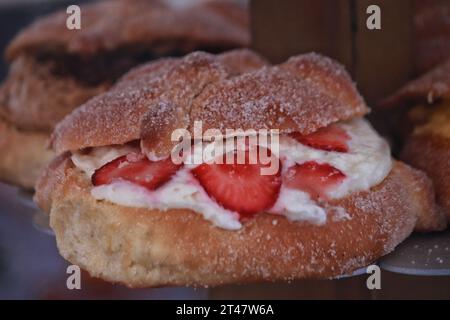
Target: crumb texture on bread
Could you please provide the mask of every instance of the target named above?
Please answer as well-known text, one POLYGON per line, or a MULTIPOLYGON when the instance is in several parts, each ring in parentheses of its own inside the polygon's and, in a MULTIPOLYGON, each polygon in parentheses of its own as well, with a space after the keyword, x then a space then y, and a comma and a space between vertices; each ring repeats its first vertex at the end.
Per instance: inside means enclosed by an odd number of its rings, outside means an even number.
POLYGON ((192 129, 194 121, 201 120, 205 130, 209 128, 260 129, 278 129, 282 132, 297 131, 306 135, 331 123, 364 115, 368 108, 343 67, 335 61, 317 54, 299 55, 278 66, 268 66, 256 54, 246 50, 239 50, 223 55, 213 55, 201 52, 192 53, 182 58, 157 61, 132 71, 114 86, 111 90, 92 99, 73 112, 58 125, 53 135, 52 143, 58 153, 90 147, 125 143, 133 140, 142 139, 144 148, 160 155, 169 153, 172 147, 171 136, 174 129, 192 129))
POLYGON ((103 201, 96 201, 90 194, 91 184, 88 178, 72 164, 69 154, 65 154, 54 161, 38 184, 36 199, 40 206, 50 213, 50 223, 56 235, 58 247, 63 257, 87 270, 93 276, 134 287, 173 285, 216 285, 240 282, 288 280, 302 278, 328 278, 351 272, 360 267, 366 266, 390 251, 413 231, 421 215, 432 214, 431 191, 422 174, 397 161, 390 175, 380 184, 369 191, 356 193, 343 199, 333 201, 331 205, 343 207, 349 215, 347 219, 335 220, 330 217, 325 225, 320 226, 304 223, 290 222, 286 218, 267 214, 260 214, 244 222, 243 228, 238 231, 229 231, 217 228, 192 211, 179 209, 164 211, 124 207, 103 201))

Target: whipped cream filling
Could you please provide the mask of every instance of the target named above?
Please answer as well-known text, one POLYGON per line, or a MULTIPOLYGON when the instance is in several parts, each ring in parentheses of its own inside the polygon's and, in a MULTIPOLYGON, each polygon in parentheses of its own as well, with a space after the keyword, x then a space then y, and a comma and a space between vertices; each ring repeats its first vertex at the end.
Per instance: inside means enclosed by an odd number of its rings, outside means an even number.
POLYGON ((283 170, 286 170, 296 163, 300 164, 309 161, 315 161, 318 163, 327 163, 338 169, 347 176, 342 183, 326 192, 327 198, 334 199, 342 198, 353 192, 367 190, 381 182, 389 173, 392 167, 392 160, 388 143, 382 138, 378 134, 365 119, 356 119, 348 122, 343 122, 336 124, 340 128, 344 129, 350 138, 347 142, 348 148, 348 152, 333 152, 316 149, 306 146, 287 136, 280 137, 279 157, 283 163, 283 170))
MULTIPOLYGON (((367 190, 381 182, 390 172, 392 165, 389 146, 374 130, 365 119, 355 119, 351 121, 335 124, 347 132, 350 138, 347 142, 348 152, 344 153, 315 149, 302 144, 286 135, 279 136, 279 151, 277 155, 280 159, 282 164, 282 174, 295 164, 301 164, 308 161, 315 161, 319 163, 328 163, 338 169, 347 176, 343 182, 327 191, 326 195, 331 199, 336 199, 344 197, 356 191, 367 190)), ((196 165, 186 164, 166 183, 155 190, 150 191, 143 187, 126 181, 117 181, 110 184, 93 187, 91 191, 92 196, 98 200, 106 200, 120 205, 156 209, 164 211, 171 209, 190 209, 201 214, 216 226, 224 229, 235 230, 242 227, 238 213, 225 209, 208 195, 190 171, 196 165)), ((273 214, 282 215, 293 221, 303 221, 321 225, 326 222, 329 209, 311 199, 308 193, 282 185, 276 203, 268 212, 273 214)), ((98 168, 119 156, 138 151, 136 147, 125 146, 95 147, 88 153, 73 153, 72 158, 75 165, 90 177, 98 168)), ((330 208, 343 217, 348 217, 342 208, 330 208)))
POLYGON ((88 153, 81 152, 77 152, 73 153, 71 159, 75 166, 83 171, 90 177, 92 176, 97 169, 101 167, 105 164, 121 156, 128 154, 132 152, 139 152, 138 148, 127 145, 119 145, 117 146, 105 146, 92 148, 88 153))
POLYGON ((171 209, 189 209, 202 214, 205 219, 222 228, 232 230, 237 230, 242 226, 239 220, 239 214, 225 209, 211 199, 189 170, 181 169, 166 183, 157 189, 152 191, 138 185, 125 181, 118 181, 108 185, 101 185, 93 188, 91 193, 93 197, 99 200, 108 200, 114 203, 125 206, 157 209, 163 211, 171 209))

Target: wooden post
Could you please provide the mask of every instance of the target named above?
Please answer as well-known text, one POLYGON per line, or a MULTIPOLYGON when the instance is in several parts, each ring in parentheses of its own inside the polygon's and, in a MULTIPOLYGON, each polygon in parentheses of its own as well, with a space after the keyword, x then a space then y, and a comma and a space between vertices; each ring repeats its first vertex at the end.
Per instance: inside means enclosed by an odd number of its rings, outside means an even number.
POLYGON ((294 54, 313 51, 322 52, 347 64, 351 62, 351 27, 350 2, 346 0, 321 1, 313 0, 285 0, 281 1, 265 0, 251 1, 252 44, 254 49, 260 52, 273 62, 278 64, 294 54))
POLYGON ((412 6, 410 0, 357 0, 355 9, 357 29, 353 39, 355 48, 353 57, 354 65, 352 73, 364 97, 370 104, 374 104, 406 83, 414 74, 414 67, 412 33, 412 6), (366 25, 366 8, 372 4, 377 4, 381 9, 382 30, 367 30, 366 25))
POLYGON ((332 57, 344 64, 351 73, 369 104, 376 104, 381 98, 394 91, 411 78, 414 72, 412 49, 412 0, 285 0, 281 1, 265 0, 253 0, 250 5, 252 18, 252 45, 255 50, 261 53, 274 63, 280 62, 295 54, 316 51, 332 57), (369 16, 366 12, 368 5, 378 5, 381 10, 381 30, 369 30, 366 26, 366 21, 369 16))

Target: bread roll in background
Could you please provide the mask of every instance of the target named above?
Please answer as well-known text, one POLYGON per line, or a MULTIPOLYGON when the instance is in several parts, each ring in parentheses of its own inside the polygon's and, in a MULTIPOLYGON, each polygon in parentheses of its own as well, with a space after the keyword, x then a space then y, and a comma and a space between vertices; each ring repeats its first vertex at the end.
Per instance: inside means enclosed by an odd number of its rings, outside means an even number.
POLYGON ((415 45, 414 50, 416 69, 416 75, 420 75, 436 66, 450 56, 450 1, 446 0, 414 0, 414 16, 413 20, 414 32, 414 39, 415 45))

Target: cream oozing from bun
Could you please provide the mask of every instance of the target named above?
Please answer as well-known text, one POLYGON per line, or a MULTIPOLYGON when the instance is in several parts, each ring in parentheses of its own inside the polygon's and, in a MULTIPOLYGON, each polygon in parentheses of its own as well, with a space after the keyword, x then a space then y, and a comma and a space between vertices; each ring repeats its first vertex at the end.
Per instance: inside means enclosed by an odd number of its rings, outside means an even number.
MULTIPOLYGON (((327 196, 331 199, 336 199, 344 197, 354 192, 368 190, 382 181, 389 173, 392 166, 389 148, 387 144, 371 127, 365 119, 356 119, 336 124, 349 135, 348 152, 338 152, 316 149, 300 143, 287 135, 282 135, 279 140, 279 156, 282 166, 282 176, 290 168, 297 164, 302 164, 309 161, 329 164, 338 169, 345 175, 345 179, 341 183, 327 191, 327 196)), ((92 196, 98 200, 105 200, 119 205, 155 209, 164 211, 172 209, 190 209, 198 213, 218 227, 233 230, 240 228, 239 213, 224 208, 212 198, 208 194, 192 174, 191 170, 200 164, 185 164, 167 183, 152 191, 133 183, 119 180, 105 185, 95 186, 91 192, 92 196)), ((325 203, 314 201, 308 193, 282 184, 278 198, 274 206, 267 211, 270 213, 282 215, 293 221, 302 221, 321 225, 327 221, 327 213, 338 212, 339 208, 328 207, 325 203)), ((94 148, 88 153, 75 152, 72 156, 72 160, 77 167, 85 172, 89 177, 104 164, 130 152, 137 151, 135 147, 125 145, 94 148)))

